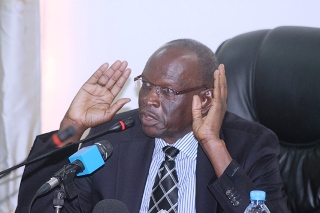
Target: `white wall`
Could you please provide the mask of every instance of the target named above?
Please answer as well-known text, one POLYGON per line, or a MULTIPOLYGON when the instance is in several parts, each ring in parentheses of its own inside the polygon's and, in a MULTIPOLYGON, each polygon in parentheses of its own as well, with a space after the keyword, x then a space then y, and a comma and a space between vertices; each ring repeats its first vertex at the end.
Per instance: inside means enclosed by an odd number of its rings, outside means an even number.
POLYGON ((105 61, 112 63, 115 59, 127 60, 133 71, 126 88, 120 96, 132 98, 132 102, 126 106, 125 110, 137 107, 137 96, 133 89, 133 77, 141 73, 148 58, 158 47, 171 40, 179 38, 193 38, 207 45, 215 51, 219 44, 229 38, 248 31, 273 28, 279 26, 288 25, 320 27, 320 0, 291 0, 279 1, 275 0, 263 1, 249 1, 179 0, 142 0, 130 1, 118 0, 114 1, 106 0, 40 0, 41 5, 42 57, 42 71, 43 75, 42 90, 42 132, 50 131, 59 127, 59 123, 77 91, 92 73, 105 61))

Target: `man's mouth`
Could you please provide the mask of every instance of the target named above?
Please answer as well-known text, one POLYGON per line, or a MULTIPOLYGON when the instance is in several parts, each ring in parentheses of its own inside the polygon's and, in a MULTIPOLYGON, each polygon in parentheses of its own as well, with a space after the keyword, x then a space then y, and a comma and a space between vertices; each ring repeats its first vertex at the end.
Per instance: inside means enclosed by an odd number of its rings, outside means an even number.
POLYGON ((140 119, 143 125, 148 126, 152 126, 158 123, 159 122, 157 118, 154 114, 144 111, 140 111, 140 119))

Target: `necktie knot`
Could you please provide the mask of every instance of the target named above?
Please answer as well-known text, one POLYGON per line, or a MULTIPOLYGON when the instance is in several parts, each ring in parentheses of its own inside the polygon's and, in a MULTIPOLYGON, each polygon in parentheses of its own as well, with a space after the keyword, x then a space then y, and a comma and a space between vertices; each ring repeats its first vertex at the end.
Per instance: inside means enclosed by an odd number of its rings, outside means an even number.
POLYGON ((172 146, 167 146, 163 148, 163 150, 165 154, 165 160, 168 161, 174 161, 174 160, 178 154, 179 152, 180 151, 176 148, 172 146))

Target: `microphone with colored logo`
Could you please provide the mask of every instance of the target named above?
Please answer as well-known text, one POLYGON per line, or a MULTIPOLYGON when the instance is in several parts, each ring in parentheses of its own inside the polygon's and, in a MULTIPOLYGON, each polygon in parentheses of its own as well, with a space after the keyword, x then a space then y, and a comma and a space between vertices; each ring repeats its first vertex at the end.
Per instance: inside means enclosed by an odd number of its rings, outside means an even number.
POLYGON ((36 193, 36 197, 42 195, 52 190, 52 189, 62 183, 67 193, 66 197, 70 199, 76 196, 76 190, 73 181, 75 175, 80 176, 91 174, 103 165, 107 159, 111 154, 113 150, 111 143, 106 140, 95 143, 94 145, 85 147, 79 150, 75 153, 69 157, 70 164, 64 166, 64 167, 54 174, 52 178, 40 187, 36 193))

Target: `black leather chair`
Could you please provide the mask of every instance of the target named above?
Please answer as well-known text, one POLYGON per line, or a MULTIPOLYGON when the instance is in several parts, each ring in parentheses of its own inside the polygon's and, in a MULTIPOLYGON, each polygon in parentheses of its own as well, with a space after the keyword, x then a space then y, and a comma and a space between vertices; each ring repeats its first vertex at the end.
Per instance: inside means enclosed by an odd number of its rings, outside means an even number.
POLYGON ((288 196, 288 203, 292 212, 306 213, 320 212, 320 28, 289 26, 283 26, 273 29, 261 30, 245 33, 225 41, 216 51, 219 61, 225 65, 228 84, 228 110, 250 120, 258 122, 273 130, 279 137, 281 148, 280 162, 282 178, 285 184, 285 190, 288 196))

